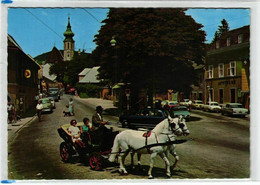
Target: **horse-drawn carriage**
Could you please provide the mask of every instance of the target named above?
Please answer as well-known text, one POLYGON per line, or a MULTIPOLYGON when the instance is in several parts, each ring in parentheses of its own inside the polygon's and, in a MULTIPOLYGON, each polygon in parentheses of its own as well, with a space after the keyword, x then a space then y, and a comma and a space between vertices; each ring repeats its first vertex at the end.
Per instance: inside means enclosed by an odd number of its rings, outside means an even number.
MULTIPOLYGON (((82 138, 83 144, 84 142, 84 147, 78 147, 73 141, 71 136, 68 132, 68 127, 69 129, 70 124, 66 124, 61 126, 58 130, 58 132, 60 136, 64 141, 60 144, 60 155, 63 162, 70 162, 72 159, 74 155, 78 154, 80 158, 81 161, 85 163, 89 163, 90 167, 94 170, 101 170, 106 165, 108 161, 107 159, 109 154, 110 154, 113 143, 115 137, 119 132, 117 131, 113 132, 112 129, 107 129, 109 128, 103 127, 99 128, 98 132, 89 132, 85 133, 85 136, 83 133, 84 138, 82 138)), ((77 126, 79 127, 83 125, 83 123, 77 123, 76 127, 77 126)))
MULTIPOLYGON (((138 156, 138 164, 142 164, 140 162, 141 154, 150 154, 150 168, 148 172, 149 178, 152 178, 153 159, 158 155, 165 161, 166 167, 166 174, 169 178, 171 174, 170 164, 168 157, 169 153, 173 155, 175 159, 175 163, 173 164, 172 169, 175 167, 179 159, 175 151, 175 144, 180 144, 192 139, 184 140, 185 139, 176 140, 174 136, 189 135, 189 131, 185 122, 182 116, 179 117, 173 119, 169 117, 158 124, 156 126, 152 131, 148 132, 132 130, 127 130, 120 132, 114 132, 110 129, 103 127, 99 128, 100 135, 96 133, 87 135, 89 139, 85 142, 85 147, 81 148, 77 148, 73 142, 72 139, 67 130, 70 125, 69 124, 61 126, 62 127, 57 130, 64 141, 60 145, 60 154, 63 161, 68 162, 74 154, 78 153, 85 161, 89 161, 90 167, 95 170, 101 170, 108 163, 114 162, 118 156, 119 168, 119 172, 126 174, 127 172, 124 166, 124 161, 129 152, 131 153, 131 165, 134 166, 133 156, 136 152, 138 156), (91 140, 91 144, 87 141, 91 140)), ((78 123, 77 126, 82 126, 83 123, 78 123)))

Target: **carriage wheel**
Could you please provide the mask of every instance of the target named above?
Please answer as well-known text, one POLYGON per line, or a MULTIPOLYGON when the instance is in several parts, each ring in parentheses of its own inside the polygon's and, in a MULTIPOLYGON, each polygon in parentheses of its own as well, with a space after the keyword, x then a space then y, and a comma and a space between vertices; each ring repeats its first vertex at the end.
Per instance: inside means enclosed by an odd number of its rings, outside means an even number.
POLYGON ((62 159, 63 162, 69 162, 71 158, 71 154, 69 152, 69 146, 64 142, 63 141, 60 145, 60 155, 62 159))
POLYGON ((95 152, 96 153, 91 154, 91 155, 89 159, 90 166, 92 169, 97 171, 102 169, 103 168, 102 161, 103 163, 101 155, 95 152))

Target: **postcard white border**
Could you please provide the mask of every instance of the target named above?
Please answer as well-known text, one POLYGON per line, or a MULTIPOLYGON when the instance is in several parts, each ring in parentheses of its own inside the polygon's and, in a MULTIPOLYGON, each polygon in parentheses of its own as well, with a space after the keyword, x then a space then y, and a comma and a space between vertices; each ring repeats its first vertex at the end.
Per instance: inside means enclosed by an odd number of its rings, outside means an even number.
MULTIPOLYGON (((259 107, 260 103, 258 95, 260 88, 260 72, 258 72, 260 59, 259 45, 260 41, 259 32, 260 34, 260 3, 256 0, 248 0, 240 1, 236 0, 222 1, 218 0, 208 1, 199 0, 195 1, 184 0, 184 1, 117 1, 92 1, 80 0, 76 1, 66 0, 13 0, 12 3, 2 3, 0 8, 1 15, 0 19, 1 25, 0 33, 1 37, 0 44, 1 42, 0 59, 0 82, 2 89, 0 92, 0 112, 1 110, 0 119, 0 127, 1 159, 0 164, 1 168, 0 179, 3 180, 7 178, 7 130, 6 119, 7 115, 6 111, 7 99, 7 50, 7 9, 13 7, 48 7, 52 8, 59 7, 87 7, 91 8, 96 7, 96 8, 115 7, 173 7, 180 8, 178 7, 193 8, 251 8, 250 41, 250 58, 251 62, 250 83, 251 102, 250 127, 250 158, 251 162, 250 173, 250 179, 237 179, 225 180, 227 179, 207 180, 202 179, 194 180, 195 179, 180 180, 176 179, 172 180, 159 181, 155 180, 150 181, 148 180, 117 180, 87 181, 79 181, 76 183, 93 183, 98 184, 105 183, 109 184, 122 183, 134 184, 138 183, 174 183, 183 184, 190 183, 194 184, 209 183, 228 183, 229 184, 234 183, 238 184, 243 183, 257 183, 260 179, 260 154, 259 143, 260 134, 259 129, 260 121, 259 107)), ((40 181, 40 183, 58 183, 75 184, 75 180, 71 181, 40 181)), ((39 181, 17 181, 17 183, 31 183, 29 184, 39 183, 39 181)))

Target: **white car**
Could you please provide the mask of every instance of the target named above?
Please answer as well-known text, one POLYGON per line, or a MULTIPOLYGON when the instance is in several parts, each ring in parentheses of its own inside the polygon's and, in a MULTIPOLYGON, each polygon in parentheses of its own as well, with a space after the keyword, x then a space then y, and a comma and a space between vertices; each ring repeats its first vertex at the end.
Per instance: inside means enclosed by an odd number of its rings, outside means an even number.
POLYGON ((192 108, 195 109, 203 109, 204 105, 202 101, 200 100, 194 100, 191 105, 192 108))
POLYGON ((221 107, 219 106, 218 102, 208 102, 208 103, 204 105, 204 111, 215 112, 220 112, 221 111, 221 107))
POLYGON ((180 105, 185 106, 189 106, 190 104, 190 100, 188 99, 184 99, 181 103, 180 101, 180 105))
POLYGON ((244 108, 243 108, 242 104, 238 103, 227 103, 224 107, 223 105, 222 112, 221 111, 222 115, 226 115, 224 114, 231 115, 245 117, 248 113, 249 115, 249 113, 248 109, 244 108))

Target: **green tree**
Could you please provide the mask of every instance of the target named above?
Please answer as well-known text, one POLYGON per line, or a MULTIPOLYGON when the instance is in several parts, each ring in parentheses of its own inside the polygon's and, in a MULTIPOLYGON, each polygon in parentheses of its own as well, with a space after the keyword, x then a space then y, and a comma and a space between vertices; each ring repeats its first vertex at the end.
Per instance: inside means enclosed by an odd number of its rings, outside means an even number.
POLYGON ((228 23, 224 18, 221 22, 221 24, 222 25, 218 26, 218 29, 215 33, 214 37, 212 41, 212 43, 219 39, 222 34, 229 31, 229 27, 228 23))
POLYGON ((94 59, 100 62, 100 78, 105 79, 110 79, 113 83, 120 82, 130 82, 136 91, 140 88, 147 88, 150 95, 150 102, 153 93, 156 91, 165 91, 168 89, 173 89, 177 91, 182 91, 187 90, 193 81, 193 75, 192 60, 199 64, 203 62, 201 58, 205 53, 204 47, 205 37, 205 32, 201 29, 203 26, 195 22, 191 16, 185 15, 185 9, 165 8, 112 8, 108 14, 108 18, 103 21, 104 24, 95 37, 97 47, 94 52, 94 59), (110 42, 113 35, 116 41, 116 46, 111 47, 110 42))

